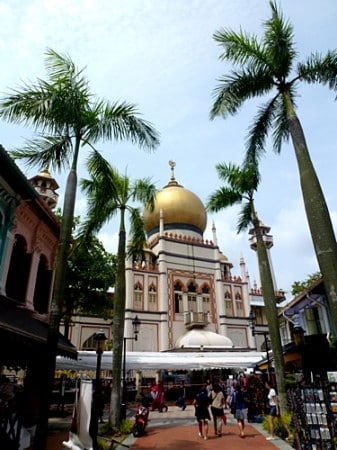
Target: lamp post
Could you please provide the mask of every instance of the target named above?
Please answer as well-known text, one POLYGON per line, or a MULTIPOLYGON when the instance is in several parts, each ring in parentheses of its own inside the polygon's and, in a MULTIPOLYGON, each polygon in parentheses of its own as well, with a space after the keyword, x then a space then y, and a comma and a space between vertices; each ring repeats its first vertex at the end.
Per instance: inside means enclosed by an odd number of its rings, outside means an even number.
POLYGON ((304 344, 304 337, 305 331, 300 324, 300 323, 297 317, 293 323, 293 329, 292 331, 294 343, 298 350, 300 357, 301 362, 300 362, 302 373, 302 375, 306 380, 308 375, 307 372, 307 358, 305 357, 304 344))
POLYGON ((138 339, 139 330, 141 323, 140 319, 139 321, 137 314, 132 322, 133 331, 134 335, 133 337, 125 337, 124 335, 123 342, 123 370, 122 393, 122 399, 121 418, 124 419, 126 418, 126 406, 127 400, 126 377, 126 341, 129 340, 133 340, 137 341, 138 339))
POLYGON ((101 385, 100 381, 101 363, 102 355, 105 349, 105 341, 108 339, 105 335, 104 330, 100 329, 95 334, 94 338, 96 345, 97 360, 96 369, 96 374, 94 386, 92 406, 91 422, 90 427, 90 432, 93 442, 93 449, 98 450, 97 439, 98 430, 99 410, 101 398, 101 385))
POLYGON ((248 318, 250 327, 252 332, 252 334, 255 338, 256 335, 262 335, 264 336, 264 340, 266 351, 267 362, 268 372, 268 377, 270 382, 272 381, 271 376, 271 365, 269 353, 268 332, 262 332, 264 331, 259 332, 255 330, 256 324, 256 317, 253 311, 251 310, 248 318))

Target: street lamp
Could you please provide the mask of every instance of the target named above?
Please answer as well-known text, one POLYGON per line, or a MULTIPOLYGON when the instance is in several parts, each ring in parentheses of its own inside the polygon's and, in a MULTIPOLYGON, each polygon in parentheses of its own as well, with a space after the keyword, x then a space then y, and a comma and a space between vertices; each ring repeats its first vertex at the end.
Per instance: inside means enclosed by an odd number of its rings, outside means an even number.
POLYGON ((124 420, 126 417, 126 404, 127 400, 126 379, 126 341, 129 340, 133 340, 137 341, 138 339, 139 330, 141 323, 140 319, 139 321, 137 314, 132 322, 133 331, 134 335, 133 337, 125 337, 124 335, 123 342, 123 375, 122 396, 122 402, 121 415, 124 420))
POLYGON ((101 385, 100 381, 101 363, 102 355, 105 349, 105 341, 108 339, 105 335, 104 330, 101 329, 96 332, 94 338, 96 346, 97 361, 96 368, 96 374, 94 386, 92 406, 92 411, 90 428, 90 432, 93 442, 93 449, 98 450, 97 438, 98 430, 99 411, 101 399, 101 385))
POLYGON ((255 338, 256 335, 263 335, 265 344, 267 360, 268 374, 269 379, 270 383, 272 381, 271 376, 271 364, 270 360, 269 351, 268 332, 264 332, 262 331, 260 332, 255 330, 256 324, 256 317, 253 311, 251 310, 248 318, 250 327, 252 332, 252 334, 255 338))

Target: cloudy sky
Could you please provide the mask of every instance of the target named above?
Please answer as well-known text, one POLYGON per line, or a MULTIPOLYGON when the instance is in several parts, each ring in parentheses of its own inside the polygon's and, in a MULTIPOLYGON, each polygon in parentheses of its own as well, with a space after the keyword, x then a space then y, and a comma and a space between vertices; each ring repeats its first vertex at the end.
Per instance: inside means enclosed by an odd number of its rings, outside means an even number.
MULTIPOLYGON (((62 54, 69 54, 78 67, 84 68, 93 93, 108 100, 121 100, 137 104, 143 118, 153 123, 161 136, 161 145, 155 153, 147 153, 130 144, 103 144, 99 147, 107 159, 122 172, 127 172, 131 178, 151 177, 159 189, 166 184, 170 177, 169 160, 176 161, 175 179, 206 202, 210 194, 220 186, 214 166, 220 162, 242 162, 246 132, 260 102, 248 102, 235 117, 210 121, 209 114, 212 103, 212 90, 216 87, 218 78, 229 70, 229 66, 219 60, 220 49, 212 38, 213 33, 223 27, 238 31, 240 27, 259 36, 262 22, 269 17, 269 2, 265 0, 0 0, 0 45, 2 68, 0 75, 0 96, 23 83, 45 77, 45 52, 48 47, 62 54)), ((269 147, 261 165, 262 181, 256 200, 258 214, 274 235, 272 259, 278 287, 289 291, 293 282, 301 280, 318 270, 304 212, 297 169, 292 147, 284 144, 281 155, 275 155, 269 147)), ((302 85, 298 93, 298 114, 303 125, 311 155, 321 181, 333 222, 337 226, 336 166, 337 160, 337 105, 334 94, 326 88, 302 85)), ((280 0, 284 14, 293 24, 299 59, 304 59, 313 51, 324 52, 337 47, 337 0, 280 0)), ((238 276, 240 256, 245 258, 252 283, 259 280, 256 256, 249 246, 247 233, 236 235, 237 209, 232 208, 208 218, 208 226, 203 238, 212 240, 211 225, 215 222, 220 248, 234 265, 233 274, 238 276)), ((7 149, 19 147, 30 133, 27 129, 1 122, 1 144, 7 149)), ((102 232, 101 237, 108 250, 116 251, 116 223, 110 223, 102 232)), ((78 191, 76 214, 85 214, 85 200, 78 191)), ((60 206, 64 190, 64 176, 54 173, 60 185, 60 206)), ((85 177, 85 151, 81 154, 80 175, 85 177)), ((19 164, 27 177, 36 174, 19 164)))

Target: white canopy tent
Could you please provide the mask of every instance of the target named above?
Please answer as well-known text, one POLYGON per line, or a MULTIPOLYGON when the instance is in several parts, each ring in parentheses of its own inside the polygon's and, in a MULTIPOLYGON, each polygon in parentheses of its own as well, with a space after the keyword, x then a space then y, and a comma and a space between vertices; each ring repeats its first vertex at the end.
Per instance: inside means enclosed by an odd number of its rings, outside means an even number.
MULTIPOLYGON (((229 369, 231 368, 244 370, 253 367, 264 358, 264 354, 260 352, 250 351, 231 351, 213 352, 200 351, 196 352, 126 352, 126 370, 168 370, 172 371, 177 370, 229 369)), ((97 356, 95 351, 78 351, 78 360, 74 360, 63 357, 57 357, 56 366, 56 370, 72 370, 76 371, 93 370, 96 368, 97 356)), ((112 366, 112 351, 107 351, 102 354, 101 366, 102 370, 110 370, 112 366)))

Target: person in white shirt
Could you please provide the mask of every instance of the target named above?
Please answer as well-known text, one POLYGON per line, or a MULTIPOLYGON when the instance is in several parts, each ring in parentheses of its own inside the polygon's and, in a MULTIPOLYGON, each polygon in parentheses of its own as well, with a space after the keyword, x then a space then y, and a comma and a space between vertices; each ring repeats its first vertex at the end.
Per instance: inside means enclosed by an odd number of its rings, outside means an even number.
POLYGON ((268 391, 268 399, 270 408, 269 417, 269 423, 270 435, 265 439, 270 440, 274 440, 275 438, 274 429, 275 431, 274 424, 274 420, 277 419, 279 425, 283 427, 286 431, 288 435, 287 440, 290 436, 290 432, 288 427, 286 423, 284 423, 281 417, 280 409, 277 395, 275 389, 266 381, 265 386, 268 391))

